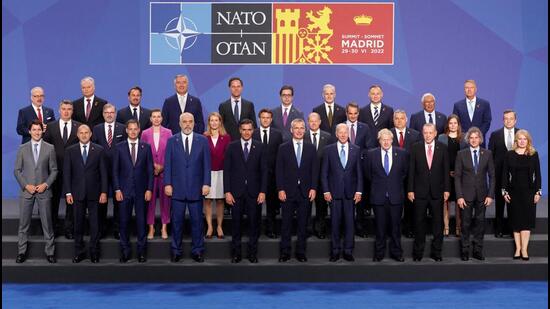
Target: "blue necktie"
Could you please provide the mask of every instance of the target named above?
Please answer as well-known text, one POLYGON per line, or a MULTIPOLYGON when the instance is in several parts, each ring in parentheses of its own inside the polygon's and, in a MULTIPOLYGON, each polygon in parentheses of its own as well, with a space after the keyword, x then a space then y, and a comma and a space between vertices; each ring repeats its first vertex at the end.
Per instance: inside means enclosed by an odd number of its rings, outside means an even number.
POLYGON ((86 164, 87 159, 88 155, 86 148, 87 148, 87 145, 83 145, 82 148, 83 146, 83 151, 82 156, 84 164, 86 164))
POLYGON ((378 121, 379 117, 378 107, 374 107, 375 111, 374 110, 374 115, 373 120, 376 127, 378 125, 378 121))
POLYGON ((433 124, 434 123, 433 120, 431 112, 429 115, 428 113, 429 117, 429 123, 433 124))
POLYGON ((239 111, 239 104, 238 106, 239 100, 235 100, 234 103, 235 103, 234 112, 234 117, 236 121, 236 123, 239 123, 240 114, 239 111))
POLYGON ((478 159, 477 150, 472 151, 474 152, 474 160, 473 165, 474 163, 474 168, 476 175, 478 172, 478 166, 479 164, 478 159))
POLYGON ((389 161, 388 151, 386 149, 384 157, 384 168, 386 175, 389 175, 390 172, 389 161))
POLYGON ((343 145, 341 146, 340 159, 341 163, 344 168, 346 167, 346 158, 345 149, 345 145, 343 145))
POLYGON ((246 162, 248 160, 249 152, 248 146, 248 142, 245 142, 244 145, 244 149, 243 154, 244 152, 244 158, 246 162))
POLYGON ((302 153, 301 147, 301 143, 297 143, 297 154, 296 152, 297 163, 298 167, 300 167, 301 157, 301 151, 302 153))

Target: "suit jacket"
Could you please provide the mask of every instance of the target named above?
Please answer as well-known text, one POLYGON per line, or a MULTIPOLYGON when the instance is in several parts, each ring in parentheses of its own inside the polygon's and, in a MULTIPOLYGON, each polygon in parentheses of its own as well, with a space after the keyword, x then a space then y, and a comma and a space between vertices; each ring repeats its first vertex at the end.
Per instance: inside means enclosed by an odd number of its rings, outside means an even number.
MULTIPOLYGON (((318 159, 320 164, 322 160, 326 146, 335 142, 336 142, 333 136, 329 133, 322 130, 319 130, 319 136, 317 137, 318 143, 317 148, 316 150, 318 159)), ((312 134, 310 130, 307 130, 304 136, 305 143, 313 144, 312 143, 311 134, 312 134)))
POLYGON ((321 120, 320 129, 333 135, 335 134, 336 126, 340 123, 346 122, 347 118, 345 108, 333 102, 333 118, 332 125, 333 126, 329 125, 328 116, 325 106, 325 103, 322 104, 314 108, 313 107, 313 112, 320 114, 321 120))
POLYGON ((363 192, 363 176, 361 155, 362 157, 361 149, 355 145, 349 144, 349 150, 348 159, 345 167, 341 164, 339 156, 339 151, 338 147, 339 143, 336 143, 326 146, 322 162, 321 173, 321 182, 324 193, 330 192, 333 199, 353 199, 356 192, 363 192))
POLYGON ((295 104, 291 104, 293 105, 289 111, 286 126, 284 126, 283 121, 283 110, 281 105, 280 105, 272 110, 273 114, 273 120, 271 126, 281 131, 283 135, 283 141, 289 141, 292 137, 290 130, 291 126, 291 122, 295 119, 304 119, 304 115, 301 111, 296 108, 295 104))
POLYGON ((103 147, 94 143, 89 143, 88 155, 86 163, 84 164, 80 148, 80 143, 76 143, 66 149, 64 164, 63 181, 64 194, 71 193, 74 200, 81 201, 87 200, 94 201, 99 200, 100 193, 107 193, 108 189, 108 173, 106 165, 105 154, 103 147))
POLYGON ((211 182, 211 159, 207 139, 201 134, 194 133, 191 148, 191 153, 187 154, 184 149, 181 132, 169 138, 165 151, 164 172, 164 185, 171 185, 173 189, 172 199, 192 201, 198 201, 202 199, 202 187, 205 185, 210 186, 211 182))
POLYGON ((38 198, 44 199, 48 199, 52 197, 52 192, 51 188, 57 176, 57 165, 54 146, 46 142, 41 141, 40 149, 37 162, 35 164, 31 140, 19 147, 16 158, 14 173, 16 179, 21 188, 21 194, 23 198, 30 198, 34 196, 24 189, 27 184, 38 185, 43 183, 47 183, 47 189, 41 193, 35 193, 38 198))
POLYGON ((141 140, 146 143, 148 143, 151 147, 152 152, 153 156, 153 162, 164 166, 165 155, 168 139, 172 136, 172 132, 168 129, 161 126, 160 131, 159 145, 158 148, 155 148, 153 133, 154 133, 152 127, 143 131, 141 136, 141 140))
POLYGON ((490 127, 492 118, 491 113, 491 109, 489 101, 476 97, 476 105, 474 111, 473 118, 471 121, 468 113, 467 102, 465 98, 455 103, 454 102, 453 113, 459 116, 460 121, 463 132, 467 132, 469 128, 474 126, 479 128, 483 132, 484 138, 490 127))
POLYGON ((428 168, 425 146, 423 141, 413 145, 410 155, 410 162, 408 180, 408 192, 414 192, 415 198, 426 199, 443 199, 444 192, 450 192, 450 179, 449 174, 450 166, 447 146, 435 140, 435 146, 433 152, 433 156, 431 169, 428 168))
POLYGON ((314 145, 304 141, 302 145, 302 150, 300 164, 298 167, 296 154, 295 153, 293 140, 282 144, 277 155, 276 174, 277 191, 285 191, 288 200, 293 200, 308 199, 309 190, 317 190, 319 176, 319 162, 316 150, 314 145))
POLYGON ((195 123, 193 131, 201 135, 205 132, 205 127, 202 106, 200 99, 189 94, 188 93, 184 111, 181 110, 178 99, 177 94, 174 95, 165 99, 162 109, 162 118, 163 116, 162 126, 171 130, 172 134, 181 133, 181 128, 179 124, 179 117, 184 112, 188 112, 194 115, 194 119, 195 123))
MULTIPOLYGON (((423 127, 426 122, 424 111, 425 110, 421 110, 410 117, 409 127, 419 132, 422 132, 423 127)), ((434 119, 438 135, 444 133, 445 128, 447 120, 447 116, 444 114, 434 110, 435 114, 435 119, 434 119)))
MULTIPOLYGON (((151 110, 147 109, 140 105, 140 110, 138 118, 139 120, 140 133, 147 129, 152 125, 150 121, 151 110)), ((124 125, 124 127, 127 121, 133 118, 133 109, 132 111, 129 105, 124 108, 117 111, 116 121, 124 125)))
MULTIPOLYGON (((404 150, 410 153, 412 149, 412 146, 417 142, 422 140, 422 138, 421 134, 417 131, 413 129, 409 128, 405 128, 404 141, 404 150)), ((392 128, 391 131, 393 134, 393 141, 392 146, 399 148, 399 135, 396 128, 392 128)))
POLYGON ((455 167, 455 179, 456 199, 463 198, 467 201, 482 201, 487 197, 494 198, 495 190, 495 171, 493 157, 491 151, 480 147, 478 173, 475 173, 470 149, 469 147, 458 152, 455 167), (487 176, 489 176, 489 183, 487 183, 487 176))
MULTIPOLYGON (((495 131, 491 133, 489 141, 488 148, 492 153, 495 167, 496 178, 500 180, 502 175, 502 171, 506 154, 508 150, 505 143, 505 132, 504 127, 500 129, 495 131)), ((500 181, 497 181, 496 185, 499 189, 501 185, 500 181)), ((514 128, 514 133, 518 131, 518 128, 514 128)))
MULTIPOLYGON (((29 133, 29 126, 34 120, 38 119, 36 112, 31 103, 31 105, 23 108, 19 110, 18 114, 17 125, 16 130, 18 134, 22 136, 22 140, 21 145, 31 140, 31 137, 29 133)), ((42 104, 42 115, 43 123, 47 123, 55 121, 55 117, 53 109, 46 107, 42 104)))
POLYGON ((49 128, 45 133, 43 137, 44 141, 53 145, 55 149, 58 170, 58 174, 62 174, 63 169, 64 165, 64 156, 66 148, 79 142, 77 135, 77 130, 80 125, 81 124, 75 121, 71 121, 71 133, 70 133, 66 143, 63 142, 62 134, 59 128, 59 123, 63 120, 59 120, 48 123, 49 128))
POLYGON ((137 152, 135 165, 133 164, 128 142, 127 140, 120 143, 115 146, 115 152, 113 156, 113 168, 112 175, 113 191, 121 190, 124 198, 133 197, 143 199, 146 191, 153 191, 154 170, 152 154, 150 145, 141 141, 135 146, 137 152))
POLYGON ((370 101, 366 106, 361 109, 360 108, 359 121, 365 123, 377 134, 381 129, 385 128, 389 129, 393 127, 393 108, 385 104, 381 104, 381 110, 379 113, 378 124, 379 125, 375 126, 370 107, 370 101))
MULTIPOLYGON (((229 99, 219 104, 219 112, 222 116, 224 127, 231 137, 231 140, 236 140, 240 138, 239 125, 234 116, 232 108, 232 101, 229 99)), ((248 119, 252 120, 254 124, 254 128, 257 127, 255 110, 254 103, 250 101, 241 98, 240 103, 239 120, 248 119)))
MULTIPOLYGON (((111 146, 108 145, 107 138, 104 127, 104 123, 100 123, 93 128, 92 142, 98 144, 103 147, 105 153, 106 165, 109 175, 113 174, 112 173, 112 166, 114 154, 116 151, 116 145, 126 140, 127 139, 127 135, 125 130, 125 126, 119 123, 114 122, 113 133, 113 140, 111 146)), ((109 183, 111 180, 109 178, 109 183)))
MULTIPOLYGON (((268 173, 268 183, 274 178, 275 173, 275 169, 277 154, 280 146, 283 142, 283 136, 281 131, 272 127, 270 127, 268 140, 268 144, 264 151, 264 159, 267 163, 268 173)), ((260 142, 261 144, 263 136, 262 127, 255 129, 252 138, 260 142)))
POLYGON ((264 145, 260 142, 252 139, 250 140, 248 160, 245 161, 240 139, 230 143, 224 158, 224 192, 232 194, 236 198, 244 198, 246 194, 251 198, 256 198, 259 193, 267 193, 267 176, 268 178, 267 161, 264 157, 265 155, 264 145))
POLYGON ((224 161, 225 153, 231 141, 231 137, 227 134, 218 136, 218 140, 215 146, 213 142, 211 136, 206 136, 208 143, 210 151, 211 157, 211 165, 212 171, 219 171, 223 170, 224 161))
POLYGON ((365 123, 360 122, 356 122, 357 126, 356 134, 355 145, 359 146, 363 150, 375 148, 377 144, 377 131, 371 128, 365 123))
POLYGON ((396 147, 392 147, 392 162, 390 171, 387 176, 382 161, 382 149, 380 147, 369 150, 366 157, 366 177, 371 184, 370 189, 370 203, 376 205, 385 205, 386 193, 392 205, 403 204, 404 200, 404 181, 408 174, 409 160, 407 151, 396 147))
POLYGON ((103 107, 107 102, 107 101, 95 95, 94 94, 94 98, 88 120, 86 119, 85 114, 85 110, 86 102, 84 96, 72 102, 73 106, 73 112, 72 119, 82 124, 85 124, 89 126, 91 130, 98 124, 102 123, 105 121, 102 114, 103 112, 103 107))

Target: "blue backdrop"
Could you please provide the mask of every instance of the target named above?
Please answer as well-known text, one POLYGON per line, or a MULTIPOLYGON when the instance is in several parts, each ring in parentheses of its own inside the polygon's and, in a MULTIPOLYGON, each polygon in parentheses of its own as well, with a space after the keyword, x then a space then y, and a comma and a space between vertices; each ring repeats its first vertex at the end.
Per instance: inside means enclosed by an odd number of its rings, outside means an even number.
POLYGON ((164 99, 174 93, 173 79, 176 74, 187 74, 190 78, 190 93, 201 98, 206 113, 216 110, 219 103, 228 98, 227 79, 231 76, 240 76, 244 81, 244 97, 255 102, 257 107, 271 107, 279 104, 278 90, 283 83, 295 86, 295 104, 306 113, 321 102, 322 84, 331 83, 337 87, 337 100, 341 105, 355 99, 362 107, 368 102, 368 86, 374 83, 383 85, 385 103, 411 113, 420 110, 420 96, 426 92, 435 93, 438 110, 449 115, 454 102, 464 97, 463 86, 464 79, 476 79, 478 86, 478 96, 490 100, 493 114, 492 131, 502 126, 502 110, 513 107, 518 113, 518 126, 530 130, 541 156, 544 194, 547 188, 548 110, 548 60, 547 49, 548 1, 494 0, 417 0, 395 1, 395 64, 391 66, 291 66, 280 65, 149 66, 149 2, 130 0, 96 0, 92 1, 56 0, 27 1, 2 0, 2 197, 16 197, 19 191, 12 172, 20 137, 15 133, 17 111, 30 103, 30 87, 43 86, 46 96, 45 105, 54 108, 58 119, 58 103, 62 98, 75 99, 81 96, 79 81, 88 74, 96 79, 96 95, 107 99, 119 107, 128 105, 127 90, 136 84, 143 88, 143 106, 160 108, 164 99))

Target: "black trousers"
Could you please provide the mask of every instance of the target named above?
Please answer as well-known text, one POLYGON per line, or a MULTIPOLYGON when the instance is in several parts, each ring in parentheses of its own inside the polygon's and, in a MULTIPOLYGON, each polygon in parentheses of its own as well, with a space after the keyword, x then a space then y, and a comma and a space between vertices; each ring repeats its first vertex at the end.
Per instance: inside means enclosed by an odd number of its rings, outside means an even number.
POLYGON ((90 234, 89 251, 91 255, 99 254, 99 231, 98 208, 98 200, 87 200, 79 201, 75 200, 72 207, 74 207, 74 233, 75 255, 80 255, 85 253, 85 248, 83 238, 86 214, 86 210, 88 210, 90 234))
POLYGON ((281 254, 290 255, 291 249, 291 236, 292 224, 294 213, 296 213, 297 221, 297 240, 295 254, 305 254, 306 249, 307 231, 307 226, 310 215, 311 208, 311 204, 307 198, 297 198, 292 200, 288 200, 281 204, 282 222, 281 235, 280 250, 281 254))
MULTIPOLYGON (((511 229, 509 225, 510 224, 509 219, 507 220, 504 219, 504 215, 505 207, 508 218, 510 217, 510 205, 505 202, 503 197, 500 193, 499 185, 497 188, 497 194, 495 194, 495 231, 494 229, 495 234, 504 233, 510 233, 511 229)), ((496 177, 496 183, 499 184, 501 183, 501 177, 496 177)))
POLYGON ((466 201, 467 207, 461 210, 461 217, 462 221, 461 230, 461 250, 462 254, 469 254, 470 250, 470 234, 473 234, 472 244, 474 253, 482 254, 483 248, 483 241, 485 229, 485 218, 486 206, 482 204, 485 202, 475 200, 473 201, 466 201))
POLYGON ((432 229, 433 239, 431 245, 431 255, 437 257, 441 257, 443 241, 443 199, 424 199, 416 198, 414 202, 415 232, 415 236, 413 248, 413 257, 423 257, 426 239, 426 220, 427 210, 430 209, 432 217, 432 229))
POLYGON ((247 215, 247 220, 249 224, 249 232, 248 255, 257 255, 257 246, 260 230, 258 217, 261 213, 261 206, 257 202, 257 197, 251 197, 246 194, 244 196, 239 198, 235 198, 235 204, 231 206, 232 210, 231 212, 232 216, 232 254, 240 256, 241 254, 242 221, 245 210, 247 215))
MULTIPOLYGON (((271 232, 276 233, 277 232, 276 221, 277 212, 280 207, 280 202, 278 198, 278 193, 276 189, 275 183, 270 181, 268 185, 268 191, 266 195, 266 223, 265 228, 266 234, 271 232)), ((261 212, 258 218, 261 224, 261 212)))
POLYGON ((327 230, 326 218, 328 215, 328 205, 324 198, 323 194, 318 193, 315 199, 315 207, 316 213, 315 217, 313 230, 318 234, 326 234, 327 230))
POLYGON ((384 205, 372 205, 374 211, 376 227, 375 257, 383 258, 385 256, 386 248, 386 237, 390 235, 390 243, 389 248, 391 257, 403 257, 403 251, 401 245, 401 218, 403 210, 403 204, 391 204, 387 197, 384 205))
MULTIPOLYGON (((51 207, 52 222, 55 232, 59 227, 59 207, 61 200, 65 201, 65 196, 62 196, 63 177, 62 172, 59 172, 56 180, 53 184, 52 189, 52 209, 51 207)), ((65 233, 73 233, 74 227, 74 206, 66 204, 66 211, 64 223, 64 229, 63 227, 65 233)))
MULTIPOLYGON (((120 212, 119 208, 120 202, 116 201, 114 191, 112 188, 111 183, 109 183, 109 188, 108 197, 112 197, 113 207, 113 229, 115 233, 119 231, 120 219, 120 212)), ((99 218, 99 223, 100 233, 105 234, 107 230, 107 220, 108 206, 108 202, 104 204, 99 204, 99 208, 98 212, 99 218)))

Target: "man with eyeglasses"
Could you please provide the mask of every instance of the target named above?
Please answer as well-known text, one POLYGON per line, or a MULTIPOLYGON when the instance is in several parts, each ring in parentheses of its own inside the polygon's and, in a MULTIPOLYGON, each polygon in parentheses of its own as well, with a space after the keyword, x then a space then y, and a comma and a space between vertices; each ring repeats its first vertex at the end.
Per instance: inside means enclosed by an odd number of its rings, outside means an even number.
POLYGON ((23 108, 19 110, 18 114, 17 127, 16 129, 18 134, 22 136, 22 144, 30 141, 31 137, 28 130, 29 126, 34 120, 38 119, 43 125, 44 132, 47 127, 46 123, 53 121, 55 121, 55 118, 53 109, 43 106, 45 96, 43 88, 39 87, 35 87, 31 89, 31 105, 23 108))

